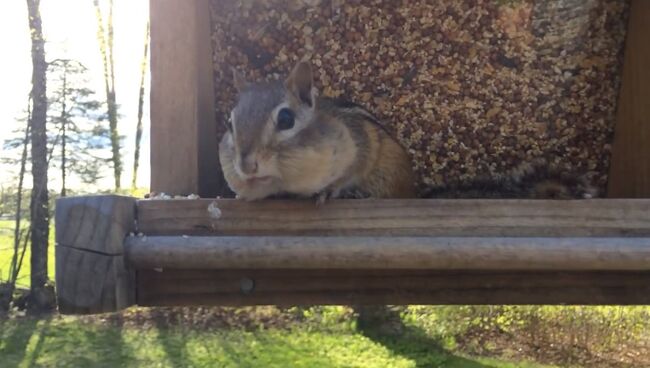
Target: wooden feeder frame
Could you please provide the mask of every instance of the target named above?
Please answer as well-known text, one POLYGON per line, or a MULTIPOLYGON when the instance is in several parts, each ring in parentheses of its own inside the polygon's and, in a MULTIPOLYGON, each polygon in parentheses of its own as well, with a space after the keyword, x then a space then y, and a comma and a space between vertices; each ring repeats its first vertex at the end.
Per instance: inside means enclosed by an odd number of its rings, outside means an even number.
MULTIPOLYGON (((527 200, 337 200, 320 207, 309 201, 263 201, 252 203, 233 200, 141 200, 119 196, 64 197, 56 202, 56 285, 60 312, 68 314, 111 312, 131 306, 191 305, 406 304, 650 304, 650 199, 650 170, 650 22, 650 0, 632 0, 607 199, 565 201, 527 200)), ((195 193, 211 199, 227 190, 219 169, 208 0, 154 0, 150 1, 151 33, 151 191, 184 195, 195 193)))

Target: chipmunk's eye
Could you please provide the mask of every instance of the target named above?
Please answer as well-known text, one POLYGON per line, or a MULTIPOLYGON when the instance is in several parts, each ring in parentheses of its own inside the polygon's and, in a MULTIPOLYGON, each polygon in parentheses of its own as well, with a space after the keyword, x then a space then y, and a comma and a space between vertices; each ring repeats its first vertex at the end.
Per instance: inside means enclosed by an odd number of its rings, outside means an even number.
POLYGON ((277 121, 277 128, 280 130, 287 130, 293 128, 295 120, 295 115, 293 111, 287 108, 283 108, 278 112, 277 121))

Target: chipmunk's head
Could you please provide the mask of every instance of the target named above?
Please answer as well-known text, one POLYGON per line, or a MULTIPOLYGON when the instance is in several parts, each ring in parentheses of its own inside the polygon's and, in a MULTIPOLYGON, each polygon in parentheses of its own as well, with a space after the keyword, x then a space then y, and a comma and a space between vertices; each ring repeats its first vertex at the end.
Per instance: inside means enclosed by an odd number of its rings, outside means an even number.
POLYGON ((257 199, 273 194, 280 185, 273 183, 281 180, 278 162, 278 156, 282 146, 287 144, 301 131, 312 123, 315 106, 316 91, 313 85, 312 69, 307 62, 300 62, 295 67, 286 80, 261 83, 249 83, 237 72, 233 70, 234 85, 238 91, 238 97, 227 124, 228 130, 220 146, 220 158, 226 179, 233 190, 244 198, 257 199))

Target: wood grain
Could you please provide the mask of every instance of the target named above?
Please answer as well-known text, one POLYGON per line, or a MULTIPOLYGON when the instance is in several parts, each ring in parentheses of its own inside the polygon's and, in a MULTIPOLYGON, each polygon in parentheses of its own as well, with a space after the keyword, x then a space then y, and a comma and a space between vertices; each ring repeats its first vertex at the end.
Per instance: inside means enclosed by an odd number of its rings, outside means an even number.
POLYGON ((213 197, 220 193, 220 188, 226 184, 220 173, 217 148, 218 141, 214 108, 214 90, 212 72, 209 0, 150 0, 151 36, 151 187, 152 191, 179 195, 198 194, 205 197, 213 197))
POLYGON ((110 195, 106 196, 70 197, 57 200, 56 209, 56 291, 60 314, 80 314, 110 312, 125 308, 135 303, 135 272, 125 266, 123 242, 127 234, 135 229, 135 199, 127 197, 110 195))
POLYGON ((88 313, 116 310, 136 301, 141 305, 183 305, 326 304, 377 303, 400 304, 417 303, 486 304, 497 303, 520 304, 639 304, 650 303, 650 200, 531 201, 527 200, 337 200, 318 208, 312 201, 266 201, 251 203, 233 200, 161 200, 138 201, 121 197, 86 197, 60 200, 57 211, 57 285, 63 313, 88 313), (132 283, 133 267, 137 267, 137 297, 132 283), (129 230, 144 231, 146 235, 125 237, 129 230), (241 287, 246 282, 254 287, 245 293, 241 287), (136 212, 138 228, 130 229, 136 212), (163 267, 163 273, 148 269, 163 267))
POLYGON ((301 270, 186 270, 163 269, 163 271, 138 270, 138 304, 143 306, 164 305, 268 305, 369 304, 582 304, 595 305, 616 304, 621 305, 650 303, 650 272, 503 272, 452 271, 454 272, 399 270, 301 270), (254 285, 252 290, 242 291, 242 285, 254 285))
POLYGON ((118 311, 135 304, 135 274, 125 267, 123 256, 108 255, 84 251, 67 247, 56 247, 57 266, 56 279, 56 287, 59 312, 63 314, 90 314, 112 312, 118 311))
POLYGON ((480 270, 650 270, 650 237, 632 237, 628 238, 602 237, 559 238, 549 237, 432 237, 292 236, 157 236, 140 237, 128 237, 125 245, 127 261, 137 269, 163 267, 189 269, 235 269, 240 268, 263 269, 418 269, 451 270, 465 269, 480 270))
POLYGON ((344 235, 389 236, 497 236, 565 237, 600 236, 650 236, 650 200, 578 200, 574 201, 540 200, 464 200, 416 199, 412 200, 336 200, 319 207, 311 201, 270 201, 247 202, 235 200, 144 200, 138 202, 139 230, 148 235, 315 235, 339 236, 344 235), (211 204, 215 209, 212 214, 207 210, 211 204))
POLYGON ((110 255, 121 255, 123 251, 123 241, 126 235, 134 229, 136 203, 133 198, 115 195, 107 195, 103 196, 90 196, 68 197, 57 200, 56 205, 56 246, 65 246, 110 255))
POLYGON ((619 99, 608 187, 608 196, 612 198, 650 198, 650 67, 650 21, 650 1, 644 0, 632 0, 625 50, 622 84, 619 99))

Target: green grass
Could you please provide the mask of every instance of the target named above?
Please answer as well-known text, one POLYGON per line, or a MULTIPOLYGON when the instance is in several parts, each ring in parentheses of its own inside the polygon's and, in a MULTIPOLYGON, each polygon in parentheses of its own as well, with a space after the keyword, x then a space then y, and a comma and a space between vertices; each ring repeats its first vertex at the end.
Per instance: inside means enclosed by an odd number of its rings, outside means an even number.
POLYGON ((349 329, 322 331, 299 327, 292 329, 270 329, 248 332, 230 329, 200 331, 179 327, 172 328, 158 327, 122 327, 112 324, 83 322, 77 318, 67 317, 42 320, 27 318, 16 318, 0 322, 0 348, 1 366, 6 368, 15 367, 284 367, 376 367, 380 368, 435 367, 457 368, 508 367, 539 368, 543 366, 526 363, 510 363, 492 359, 477 359, 459 356, 440 349, 434 342, 406 337, 391 342, 377 341, 349 329))
MULTIPOLYGON (((0 281, 8 279, 11 260, 13 254, 14 236, 14 222, 10 220, 0 220, 0 281)), ((30 252, 28 248, 18 277, 17 284, 25 287, 29 287, 30 265, 30 252)), ((48 272, 50 279, 54 279, 54 267, 55 263, 54 250, 54 227, 52 226, 49 235, 50 239, 48 253, 48 272)), ((28 224, 24 219, 21 223, 21 227, 26 228, 28 224)))

